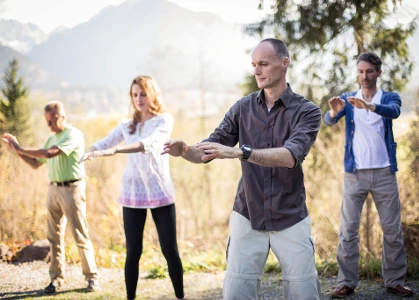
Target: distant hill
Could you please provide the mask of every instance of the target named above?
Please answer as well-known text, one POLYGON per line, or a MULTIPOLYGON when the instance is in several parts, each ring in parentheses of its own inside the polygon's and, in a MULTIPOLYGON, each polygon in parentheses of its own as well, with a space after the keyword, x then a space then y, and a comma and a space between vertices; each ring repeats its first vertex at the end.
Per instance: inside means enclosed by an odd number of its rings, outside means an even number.
MULTIPOLYGON (((33 88, 50 88, 54 87, 56 88, 64 86, 65 82, 59 79, 59 77, 44 69, 40 66, 30 61, 26 56, 7 46, 0 45, 0 75, 3 74, 9 63, 9 62, 15 58, 19 61, 19 68, 20 76, 24 76, 25 84, 33 88)), ((1 81, 0 85, 3 83, 1 81)))
POLYGON ((73 28, 56 33, 48 40, 32 49, 29 53, 30 58, 50 71, 60 76, 75 85, 111 85, 123 88, 128 87, 132 78, 140 74, 149 74, 156 77, 165 90, 199 88, 204 84, 212 89, 220 90, 242 81, 244 66, 250 65, 250 57, 245 52, 252 43, 250 38, 244 36, 241 26, 227 23, 214 14, 192 12, 165 0, 128 0, 118 6, 108 6, 92 19, 73 28))
MULTIPOLYGON (((193 12, 165 0, 127 0, 120 5, 106 7, 89 21, 72 28, 59 27, 47 36, 34 25, 10 21, 0 20, 0 77, 11 58, 17 57, 21 65, 21 71, 34 96, 43 100, 61 100, 65 103, 73 106, 75 111, 93 116, 98 113, 126 113, 129 105, 128 90, 132 78, 141 74, 151 75, 157 79, 163 91, 165 100, 172 110, 187 110, 186 115, 210 114, 238 99, 241 94, 237 86, 243 81, 245 70, 251 70, 249 50, 256 46, 257 40, 246 36, 241 25, 227 23, 214 14, 193 12), (27 53, 22 55, 25 49, 32 49, 27 53), (23 49, 21 54, 15 49, 23 49)), ((419 75, 419 55, 416 50, 419 46, 419 27, 414 36, 408 40, 412 55, 417 63, 409 86, 417 86, 416 79, 419 75)), ((406 20, 419 12, 413 8, 405 7, 392 21, 406 20)), ((410 93, 415 96, 405 96, 404 108, 409 109, 414 106, 416 94, 410 93)), ((298 74, 291 80, 295 83, 302 77, 298 74)))
POLYGON ((17 21, 13 20, 8 20, 0 19, 0 44, 10 47, 22 53, 25 53, 32 49, 34 46, 39 44, 47 40, 47 34, 42 31, 39 27, 33 24, 29 23, 21 23, 17 21))

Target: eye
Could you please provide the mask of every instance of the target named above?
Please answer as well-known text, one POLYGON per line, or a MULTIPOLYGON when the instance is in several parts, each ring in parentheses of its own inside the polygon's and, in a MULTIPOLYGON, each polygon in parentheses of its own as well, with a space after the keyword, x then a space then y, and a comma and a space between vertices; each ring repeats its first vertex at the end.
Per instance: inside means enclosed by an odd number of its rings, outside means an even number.
POLYGON ((140 95, 141 97, 145 97, 148 96, 144 93, 141 93, 140 95))

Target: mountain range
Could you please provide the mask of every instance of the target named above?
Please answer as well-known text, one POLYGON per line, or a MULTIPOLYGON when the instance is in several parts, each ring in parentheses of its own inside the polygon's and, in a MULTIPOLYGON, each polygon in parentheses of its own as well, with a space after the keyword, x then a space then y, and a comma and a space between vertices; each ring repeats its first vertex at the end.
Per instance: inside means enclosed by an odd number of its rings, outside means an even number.
POLYGON ((245 42, 249 40, 242 32, 241 26, 227 23, 214 14, 192 12, 165 0, 128 0, 117 6, 108 6, 88 22, 55 34, 45 42, 33 48, 27 55, 31 60, 76 85, 111 85, 121 87, 128 87, 132 78, 140 74, 150 74, 156 77, 166 90, 195 88, 199 86, 202 73, 215 77, 213 88, 228 87, 243 75, 243 68, 236 68, 241 64, 250 64, 250 60, 245 51, 250 44, 245 42))
POLYGON ((35 46, 47 40, 48 35, 42 31, 39 27, 34 24, 28 23, 24 24, 19 22, 15 20, 8 20, 0 19, 0 44, 10 47, 22 53, 26 53, 30 50, 35 46))
MULTIPOLYGON (((119 5, 106 7, 91 19, 72 28, 59 27, 48 36, 34 24, 24 24, 11 20, 0 20, 0 73, 4 70, 8 62, 14 57, 18 58, 25 81, 30 87, 33 94, 47 100, 58 99, 79 107, 83 112, 87 106, 92 114, 113 111, 126 111, 128 106, 127 93, 132 79, 137 75, 146 74, 156 78, 164 93, 166 99, 172 108, 188 107, 192 111, 200 111, 201 101, 206 101, 205 110, 224 105, 227 97, 238 98, 240 94, 238 87, 243 80, 246 71, 250 69, 250 56, 248 52, 258 41, 254 38, 250 38, 244 34, 242 25, 226 23, 215 14, 203 12, 192 12, 166 0, 127 0, 119 5)), ((411 50, 419 47, 419 29, 408 42, 411 50)), ((405 8, 402 12, 403 18, 417 14, 417 10, 405 8)), ((412 50, 415 60, 419 63, 419 56, 412 50)), ((418 65, 412 78, 419 75, 418 65)))

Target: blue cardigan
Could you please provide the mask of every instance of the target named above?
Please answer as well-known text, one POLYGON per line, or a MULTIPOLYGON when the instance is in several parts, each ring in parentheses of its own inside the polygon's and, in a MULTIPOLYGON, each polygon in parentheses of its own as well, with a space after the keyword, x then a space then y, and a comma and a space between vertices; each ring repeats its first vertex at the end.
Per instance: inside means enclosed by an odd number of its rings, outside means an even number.
MULTIPOLYGON (((375 112, 382 117, 385 131, 384 136, 386 146, 390 162, 391 172, 395 173, 397 171, 396 148, 397 145, 394 140, 392 125, 392 119, 398 118, 400 114, 401 100, 400 96, 396 93, 383 91, 383 93, 380 104, 376 104, 375 112)), ((324 119, 325 124, 330 126, 336 124, 342 117, 346 115, 345 138, 345 147, 344 162, 345 172, 354 173, 356 172, 354 155, 353 150, 353 141, 355 128, 354 119, 354 106, 347 101, 347 97, 355 96, 357 92, 353 92, 349 93, 345 93, 340 96, 345 102, 346 104, 345 108, 334 118, 330 118, 330 110, 325 114, 324 119)))

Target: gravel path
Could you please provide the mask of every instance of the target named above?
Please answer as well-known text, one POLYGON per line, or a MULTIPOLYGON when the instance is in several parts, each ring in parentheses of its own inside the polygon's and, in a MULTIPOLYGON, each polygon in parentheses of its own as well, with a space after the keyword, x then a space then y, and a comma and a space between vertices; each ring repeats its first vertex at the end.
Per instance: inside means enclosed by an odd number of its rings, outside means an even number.
MULTIPOLYGON (((0 263, 0 299, 110 299, 125 299, 125 294, 123 270, 99 268, 100 276, 101 290, 93 293, 86 293, 81 268, 73 265, 67 266, 66 275, 67 280, 58 293, 51 296, 43 295, 42 289, 49 283, 48 266, 45 262, 38 261, 33 263, 13 264, 0 263)), ((221 300, 222 281, 224 276, 221 271, 220 273, 189 273, 185 275, 185 292, 188 300, 197 299, 221 300)), ((169 279, 146 279, 142 277, 139 282, 137 299, 151 299, 155 300, 174 299, 173 290, 169 279)), ((400 298, 385 292, 381 282, 369 281, 361 281, 360 285, 355 294, 347 299, 352 300, 364 299, 379 300, 391 300, 400 298)), ((283 299, 281 283, 277 275, 264 275, 260 300, 283 299)), ((322 299, 328 299, 328 295, 336 283, 336 278, 321 278, 324 295, 322 299)), ((412 299, 419 299, 419 281, 408 283, 417 295, 412 299)))

